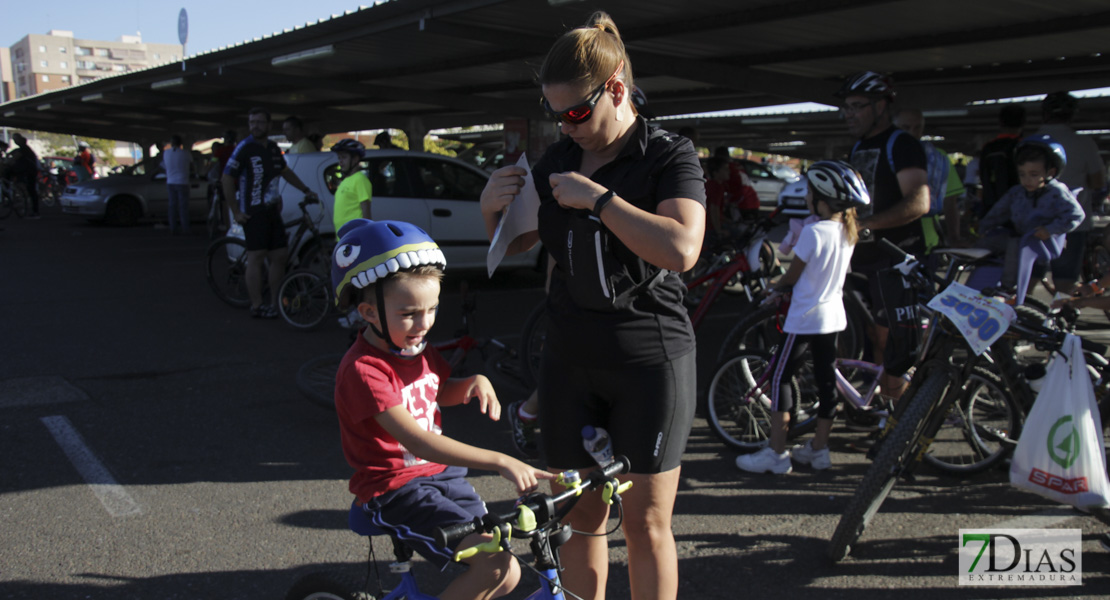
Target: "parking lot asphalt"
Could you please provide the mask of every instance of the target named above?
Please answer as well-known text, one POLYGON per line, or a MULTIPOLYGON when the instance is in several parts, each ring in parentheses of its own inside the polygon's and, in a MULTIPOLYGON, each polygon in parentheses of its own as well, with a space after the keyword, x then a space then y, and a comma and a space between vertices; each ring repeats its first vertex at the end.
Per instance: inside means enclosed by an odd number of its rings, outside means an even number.
MULTIPOLYGON (((150 225, 123 229, 93 225, 47 210, 42 221, 0 220, 0 338, 5 346, 0 367, 0 598, 280 598, 299 575, 317 569, 336 569, 360 580, 366 575, 366 542, 346 529, 348 468, 340 450, 334 413, 309 403, 295 386, 296 369, 312 357, 344 350, 346 333, 329 324, 305 334, 280 322, 257 320, 220 302, 206 285, 203 260, 206 238, 172 236, 150 225)), ((834 566, 823 558, 827 541, 869 463, 849 446, 864 435, 837 427, 833 435, 833 467, 823 473, 800 469, 787 476, 752 476, 735 470, 734 457, 698 418, 685 456, 673 527, 679 547, 681 598, 997 598, 1097 598, 1110 596, 1110 556, 1096 541, 1107 527, 1075 511, 1011 488, 1004 469, 961 481, 923 472, 915 483, 897 485, 848 560, 834 566), (994 527, 1073 527, 1083 530, 1083 586, 1076 588, 970 588, 957 585, 958 529, 994 527)), ((542 274, 522 270, 486 280, 481 273, 451 273, 445 283, 437 336, 448 337, 460 321, 458 286, 465 279, 478 293, 475 332, 514 344, 527 313, 542 297, 542 274)), ((445 409, 445 433, 467 442, 510 452, 507 424, 489 422, 467 407, 445 409)), ((724 298, 699 331, 699 356, 713 356, 727 328, 745 309, 739 297, 724 298)), ((511 505, 511 486, 492 473, 475 472, 471 480, 495 509, 511 505)), ((612 535, 609 598, 629 597, 622 536, 612 535)), ((1105 337, 1106 317, 1085 313, 1083 331, 1105 337)), ((418 575, 434 590, 445 578, 418 560, 418 575)), ((381 573, 388 579, 388 544, 380 539, 374 545, 381 573)), ((527 393, 519 386, 497 382, 504 404, 527 393)), ((536 580, 528 576, 511 598, 522 598, 536 580)))

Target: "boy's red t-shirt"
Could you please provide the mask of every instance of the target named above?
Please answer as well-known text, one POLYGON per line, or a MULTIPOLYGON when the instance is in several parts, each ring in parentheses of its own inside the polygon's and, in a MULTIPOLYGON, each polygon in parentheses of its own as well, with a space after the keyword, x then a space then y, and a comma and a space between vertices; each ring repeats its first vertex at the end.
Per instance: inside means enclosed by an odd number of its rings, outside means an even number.
POLYGON ((356 470, 349 483, 350 490, 362 504, 374 497, 399 488, 416 477, 433 475, 443 471, 447 465, 428 462, 414 455, 380 426, 375 416, 394 406, 402 405, 426 431, 441 434, 441 414, 437 400, 440 385, 450 377, 451 368, 437 350, 430 346, 416 358, 405 358, 377 349, 360 334, 340 363, 336 379, 335 402, 339 419, 342 447, 347 461, 356 470))

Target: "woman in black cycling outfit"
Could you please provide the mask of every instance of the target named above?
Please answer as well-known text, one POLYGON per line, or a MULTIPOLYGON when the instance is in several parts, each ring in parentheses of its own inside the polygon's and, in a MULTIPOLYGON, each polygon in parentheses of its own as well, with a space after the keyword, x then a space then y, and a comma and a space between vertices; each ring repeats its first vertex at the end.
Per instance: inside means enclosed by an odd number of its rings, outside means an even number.
MULTIPOLYGON (((550 50, 539 74, 545 110, 560 122, 564 138, 550 147, 532 170, 540 201, 539 230, 514 239, 508 253, 523 251, 542 241, 555 261, 548 299, 550 321, 540 373, 540 418, 543 450, 551 470, 588 467, 593 461, 583 447, 581 431, 586 424, 608 429, 615 452, 631 459, 633 491, 624 497, 624 523, 633 599, 677 597, 677 557, 670 523, 683 453, 695 409, 695 339, 682 299, 685 290, 677 274, 694 266, 704 236, 705 202, 703 173, 691 141, 648 125, 629 101, 633 86, 631 65, 615 25, 607 14, 598 12, 586 24, 563 35, 550 50)), ((606 537, 574 536, 563 551, 565 587, 586 598, 604 598, 608 561, 606 537)), ((503 210, 522 187, 525 170, 513 166, 495 171, 482 194, 482 211, 491 237, 503 210)), ((569 518, 575 530, 601 532, 609 509, 598 501, 579 503, 569 518)))

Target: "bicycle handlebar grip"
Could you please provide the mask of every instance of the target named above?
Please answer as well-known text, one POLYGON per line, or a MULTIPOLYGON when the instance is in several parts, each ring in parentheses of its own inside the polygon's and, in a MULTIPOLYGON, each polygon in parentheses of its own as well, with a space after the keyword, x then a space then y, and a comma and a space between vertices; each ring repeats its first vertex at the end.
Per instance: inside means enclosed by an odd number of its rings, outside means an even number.
POLYGON ((433 533, 434 540, 437 545, 443 548, 448 548, 449 543, 459 540, 479 530, 481 522, 479 518, 474 519, 474 520, 457 524, 442 528, 436 527, 433 533))
POLYGON ((626 474, 630 469, 630 461, 624 455, 617 455, 610 464, 606 466, 603 470, 607 477, 611 477, 620 474, 626 474))

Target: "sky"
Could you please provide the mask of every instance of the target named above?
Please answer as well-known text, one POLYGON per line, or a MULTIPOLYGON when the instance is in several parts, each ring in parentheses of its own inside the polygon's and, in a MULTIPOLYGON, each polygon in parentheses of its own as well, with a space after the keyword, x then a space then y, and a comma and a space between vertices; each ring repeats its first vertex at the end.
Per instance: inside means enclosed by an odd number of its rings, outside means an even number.
MULTIPOLYGON (((83 0, 51 0, 43 4, 27 3, 17 11, 6 11, 0 22, 0 46, 10 47, 28 34, 44 34, 53 29, 72 31, 76 39, 116 41, 122 35, 133 35, 141 31, 143 42, 178 44, 178 14, 183 7, 188 12, 189 30, 185 53, 192 55, 290 29, 360 8, 360 2, 336 0, 268 0, 264 3, 247 0, 180 0, 176 2, 163 0, 114 0, 108 3, 83 0)), ((374 0, 362 0, 361 5, 372 5, 374 0)))

